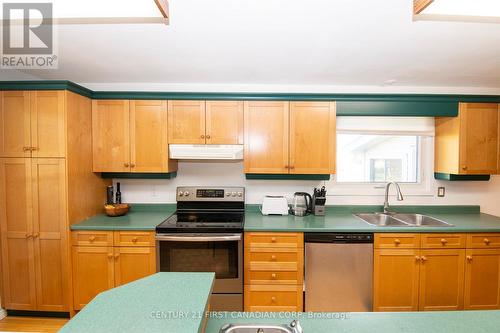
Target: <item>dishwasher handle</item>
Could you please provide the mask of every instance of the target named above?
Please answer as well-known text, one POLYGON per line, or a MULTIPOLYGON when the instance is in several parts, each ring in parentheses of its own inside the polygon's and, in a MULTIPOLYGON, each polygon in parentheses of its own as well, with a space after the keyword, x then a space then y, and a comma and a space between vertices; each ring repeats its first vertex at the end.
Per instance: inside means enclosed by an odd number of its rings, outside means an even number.
POLYGON ((305 233, 304 238, 305 243, 331 243, 348 244, 352 244, 369 243, 367 244, 373 243, 373 233, 305 233))

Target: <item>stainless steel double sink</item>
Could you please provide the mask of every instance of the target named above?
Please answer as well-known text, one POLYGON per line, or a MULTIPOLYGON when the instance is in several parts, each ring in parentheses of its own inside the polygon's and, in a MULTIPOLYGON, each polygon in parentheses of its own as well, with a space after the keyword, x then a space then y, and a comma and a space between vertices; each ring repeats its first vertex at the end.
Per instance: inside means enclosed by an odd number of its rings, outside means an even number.
POLYGON ((437 219, 433 217, 421 214, 401 213, 361 213, 353 215, 372 226, 385 227, 453 227, 454 225, 444 221, 437 219))

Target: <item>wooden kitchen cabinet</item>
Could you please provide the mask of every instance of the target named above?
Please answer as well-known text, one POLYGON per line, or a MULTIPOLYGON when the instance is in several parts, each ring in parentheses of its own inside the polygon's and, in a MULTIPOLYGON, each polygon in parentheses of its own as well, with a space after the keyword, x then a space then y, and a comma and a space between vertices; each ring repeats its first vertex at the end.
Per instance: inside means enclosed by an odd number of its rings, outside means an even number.
POLYGON ((66 124, 65 91, 2 91, 0 95, 0 157, 66 157, 66 124))
POLYGON ((438 249, 432 250, 421 250, 420 278, 419 295, 419 311, 430 311, 441 310, 446 311, 463 309, 464 295, 465 257, 465 249, 450 249, 442 250, 438 249))
POLYGON ((68 259, 67 252, 66 184, 65 159, 55 159, 1 158, 0 162, 1 170, 0 178, 1 194, 1 212, 3 280, 5 293, 4 302, 7 309, 50 311, 67 311, 68 285, 67 280, 68 259))
POLYGON ((244 131, 245 135, 244 146, 244 169, 245 173, 284 174, 289 172, 289 102, 262 101, 254 102, 245 101, 244 104, 244 131))
POLYGON ((176 144, 221 144, 225 145, 238 144, 243 144, 243 101, 210 101, 188 100, 169 100, 169 118, 168 122, 169 130, 169 143, 176 144))
POLYGON ((74 310, 80 310, 98 294, 103 291, 110 289, 114 287, 114 258, 113 247, 85 246, 73 246, 72 251, 73 283, 73 306, 74 310))
POLYGON ((93 153, 93 168, 94 172, 130 172, 130 144, 129 111, 129 101, 125 100, 92 100, 92 131, 93 153))
POLYGON ((500 309, 500 248, 494 249, 466 249, 466 256, 465 281, 465 288, 464 309, 469 310, 485 310, 500 309))
POLYGON ((498 164, 499 154, 499 112, 497 103, 459 103, 459 113, 457 117, 436 118, 435 155, 435 172, 438 173, 468 175, 469 174, 496 174, 499 168, 498 164))
POLYGON ((290 173, 295 174, 335 174, 336 126, 336 113, 335 102, 290 102, 290 150, 289 154, 290 164, 290 173))
POLYGON ((81 230, 72 232, 73 246, 73 288, 74 310, 80 310, 99 293, 155 273, 156 269, 156 250, 154 242, 154 232, 130 231, 91 231, 81 230))
POLYGON ((244 263, 244 311, 288 311, 303 312, 303 306, 304 247, 304 242, 303 233, 245 232, 244 263))
POLYGON ((373 286, 374 290, 373 307, 374 311, 418 311, 420 259, 418 249, 376 249, 374 252, 374 281, 373 286))
POLYGON ((335 172, 335 151, 336 119, 335 102, 289 102, 257 101, 255 102, 245 102, 245 109, 244 113, 245 121, 245 173, 282 174, 331 174, 335 172))
POLYGON ((130 101, 126 100, 93 100, 92 105, 93 171, 95 172, 167 173, 177 170, 177 163, 168 158, 167 128, 167 101, 139 100, 130 101))

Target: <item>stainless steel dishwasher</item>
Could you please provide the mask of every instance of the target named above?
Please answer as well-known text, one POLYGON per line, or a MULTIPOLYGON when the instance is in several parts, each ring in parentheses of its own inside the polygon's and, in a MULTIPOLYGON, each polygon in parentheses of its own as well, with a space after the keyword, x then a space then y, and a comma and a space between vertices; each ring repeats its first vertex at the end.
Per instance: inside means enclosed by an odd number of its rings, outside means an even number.
POLYGON ((372 311, 372 287, 373 265, 373 234, 369 233, 305 233, 305 311, 324 312, 361 312, 372 311))

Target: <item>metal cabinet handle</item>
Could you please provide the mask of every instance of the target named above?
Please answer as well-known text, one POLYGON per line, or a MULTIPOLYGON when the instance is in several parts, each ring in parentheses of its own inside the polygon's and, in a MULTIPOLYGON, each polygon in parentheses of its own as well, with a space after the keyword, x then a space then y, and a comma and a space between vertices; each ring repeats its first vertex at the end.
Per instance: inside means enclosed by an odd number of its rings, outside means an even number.
POLYGON ((440 242, 444 245, 446 245, 448 241, 447 240, 443 238, 443 239, 440 240, 440 242))
POLYGON ((469 262, 472 261, 473 257, 472 259, 472 256, 468 255, 467 257, 466 255, 466 258, 469 262))
POLYGON ((274 273, 272 273, 271 276, 272 279, 276 279, 277 277, 278 276, 274 273))
POLYGON ((271 302, 274 303, 276 302, 276 297, 274 296, 271 297, 271 302))
POLYGON ((29 239, 33 237, 33 234, 29 233, 27 233, 25 237, 27 238, 25 239, 29 239))
POLYGON ((462 170, 466 171, 468 168, 467 166, 462 166, 462 170))
POLYGON ((130 163, 130 167, 133 168, 136 166, 133 162, 131 165, 130 163))
POLYGON ((277 239, 275 238, 277 237, 272 237, 271 240, 271 242, 275 243, 277 239))
POLYGON ((394 239, 394 243, 397 245, 398 245, 402 242, 398 239, 394 239))
POLYGON ((39 148, 37 147, 30 147, 30 150, 33 151, 39 150, 39 148))
POLYGON ((485 237, 484 242, 487 246, 488 245, 490 244, 490 240, 486 238, 485 237))
POLYGON ((131 242, 132 241, 134 243, 135 243, 139 240, 137 239, 139 238, 136 237, 132 238, 131 242))
POLYGON ((206 135, 206 139, 210 139, 212 137, 210 135, 206 135))
POLYGON ((119 254, 115 254, 114 256, 115 260, 119 258, 119 254))
POLYGON ((113 254, 109 254, 106 256, 110 259, 114 258, 113 257, 113 254))
POLYGON ((24 148, 23 146, 23 151, 30 151, 31 149, 31 147, 25 146, 24 148))
POLYGON ((427 259, 424 255, 423 257, 422 255, 421 260, 423 262, 427 261, 427 259))
POLYGON ((415 260, 418 261, 422 260, 421 259, 420 256, 415 256, 415 260))
POLYGON ((271 260, 274 261, 276 260, 276 255, 271 255, 271 260))
POLYGON ((89 239, 90 242, 94 242, 96 238, 95 236, 90 236, 89 239))
POLYGON ((201 138, 204 139, 205 137, 205 135, 201 135, 201 138))
POLYGON ((128 167, 131 165, 128 163, 124 163, 124 167, 128 167))
POLYGON ((291 167, 287 165, 284 166, 285 169, 289 169, 291 167))
POLYGON ((33 238, 38 238, 39 237, 39 233, 34 233, 33 236, 33 238))

